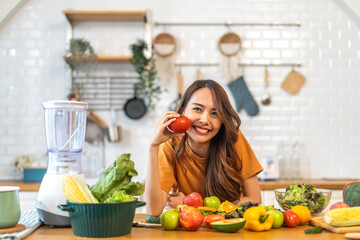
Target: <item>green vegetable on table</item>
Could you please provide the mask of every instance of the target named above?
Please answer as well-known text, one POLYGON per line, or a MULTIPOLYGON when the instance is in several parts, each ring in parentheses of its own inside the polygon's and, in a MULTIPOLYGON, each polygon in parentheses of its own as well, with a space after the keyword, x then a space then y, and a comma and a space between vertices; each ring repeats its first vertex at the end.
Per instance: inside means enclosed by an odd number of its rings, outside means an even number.
POLYGON ((91 192, 94 196, 99 202, 115 202, 132 201, 136 199, 133 195, 140 195, 143 193, 142 184, 138 182, 131 182, 132 176, 137 176, 137 172, 134 168, 134 162, 130 158, 130 154, 123 154, 118 156, 112 165, 108 167, 104 173, 100 177, 98 181, 90 188, 91 192))
POLYGON ((319 193, 314 185, 309 185, 305 184, 301 185, 296 183, 288 186, 285 193, 279 195, 279 203, 284 209, 289 210, 296 205, 302 205, 308 207, 311 213, 316 213, 321 211, 327 201, 327 196, 321 193, 319 193))
POLYGON ((321 226, 317 226, 312 228, 306 229, 304 230, 305 234, 311 234, 320 233, 322 232, 322 228, 321 226))
POLYGON ((145 222, 147 223, 151 223, 160 224, 160 219, 161 218, 150 215, 147 215, 146 220, 145 222))
POLYGON ((360 206, 360 183, 355 183, 350 186, 350 187, 345 190, 344 197, 344 202, 350 206, 351 207, 353 207, 360 206))

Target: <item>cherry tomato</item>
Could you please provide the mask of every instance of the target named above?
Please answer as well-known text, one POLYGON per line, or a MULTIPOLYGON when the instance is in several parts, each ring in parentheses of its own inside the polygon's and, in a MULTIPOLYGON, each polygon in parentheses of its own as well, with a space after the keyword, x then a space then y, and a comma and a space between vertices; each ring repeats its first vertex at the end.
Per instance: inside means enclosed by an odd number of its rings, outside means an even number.
POLYGON ((215 222, 225 220, 225 217, 219 214, 212 214, 214 215, 209 215, 205 216, 204 221, 206 225, 210 228, 211 228, 211 225, 209 225, 213 222, 215 222))
POLYGON ((291 228, 295 227, 300 223, 300 219, 298 215, 292 211, 290 210, 284 212, 284 225, 287 227, 291 228))
POLYGON ((190 126, 191 122, 190 119, 185 116, 180 116, 182 117, 175 118, 177 119, 173 122, 167 127, 169 131, 177 133, 181 133, 186 131, 190 126))

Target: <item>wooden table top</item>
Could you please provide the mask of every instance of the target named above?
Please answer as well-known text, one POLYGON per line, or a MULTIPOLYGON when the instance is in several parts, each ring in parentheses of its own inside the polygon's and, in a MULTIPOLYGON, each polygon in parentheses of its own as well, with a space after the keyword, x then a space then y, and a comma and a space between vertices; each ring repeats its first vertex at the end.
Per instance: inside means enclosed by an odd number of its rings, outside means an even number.
MULTIPOLYGON (((360 180, 360 179, 356 180, 352 179, 294 179, 290 180, 266 181, 259 181, 260 186, 261 190, 273 190, 279 188, 285 188, 289 185, 293 183, 299 183, 314 184, 318 188, 330 189, 335 190, 342 190, 344 186, 348 183, 360 180)), ((40 186, 40 182, 24 182, 21 180, 0 180, 0 186, 19 186, 21 191, 38 191, 40 186)))
MULTIPOLYGON (((206 227, 202 227, 197 231, 187 231, 183 230, 169 231, 165 231, 162 227, 153 228, 133 227, 131 233, 125 236, 113 238, 95 238, 98 239, 137 239, 141 240, 148 239, 228 239, 243 239, 264 240, 268 239, 285 240, 290 240, 305 239, 309 240, 314 239, 321 239, 332 240, 345 239, 344 234, 337 234, 329 232, 325 230, 319 234, 305 234, 303 230, 313 226, 305 225, 303 226, 298 226, 294 228, 287 228, 271 229, 270 231, 258 232, 254 232, 243 229, 236 233, 224 233, 209 229, 206 227)), ((71 228, 50 228, 47 226, 41 226, 26 238, 26 240, 56 240, 69 239, 73 240, 84 239, 88 239, 86 238, 76 237, 73 233, 71 228)), ((137 214, 135 217, 135 221, 139 221, 144 222, 145 214, 137 214)))

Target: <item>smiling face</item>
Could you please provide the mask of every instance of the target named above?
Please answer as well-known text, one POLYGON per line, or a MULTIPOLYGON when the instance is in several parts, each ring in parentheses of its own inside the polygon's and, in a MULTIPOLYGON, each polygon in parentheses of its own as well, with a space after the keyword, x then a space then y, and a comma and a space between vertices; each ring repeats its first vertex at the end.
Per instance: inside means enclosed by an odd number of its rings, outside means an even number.
POLYGON ((219 117, 219 114, 216 107, 212 91, 209 88, 205 87, 194 92, 186 106, 182 114, 186 116, 191 120, 191 127, 187 131, 190 146, 193 150, 196 153, 200 156, 204 155, 207 151, 210 144, 210 141, 219 131, 222 123, 219 117))

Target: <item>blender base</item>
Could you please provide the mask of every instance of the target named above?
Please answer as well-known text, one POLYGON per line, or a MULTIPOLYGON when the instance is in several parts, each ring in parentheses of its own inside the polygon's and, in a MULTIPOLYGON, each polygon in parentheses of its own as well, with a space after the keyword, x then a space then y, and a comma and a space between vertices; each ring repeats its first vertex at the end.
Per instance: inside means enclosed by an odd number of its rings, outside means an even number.
POLYGON ((45 211, 41 209, 37 208, 37 212, 41 221, 42 222, 47 225, 50 225, 51 228, 67 227, 71 227, 70 221, 69 217, 62 216, 52 213, 45 211))
POLYGON ((62 182, 63 178, 69 175, 76 176, 80 181, 85 182, 84 174, 50 174, 46 173, 41 183, 38 195, 36 208, 40 219, 45 225, 55 226, 57 227, 66 226, 70 225, 69 213, 60 210, 57 206, 60 205, 66 205, 66 198, 64 193, 62 189, 62 182))

